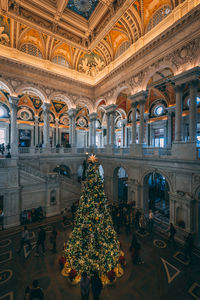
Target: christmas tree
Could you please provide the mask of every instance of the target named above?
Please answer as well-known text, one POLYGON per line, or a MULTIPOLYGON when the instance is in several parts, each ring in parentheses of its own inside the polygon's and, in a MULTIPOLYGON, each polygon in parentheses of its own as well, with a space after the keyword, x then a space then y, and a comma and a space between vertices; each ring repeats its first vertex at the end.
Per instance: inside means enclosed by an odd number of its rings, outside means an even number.
POLYGON ((74 228, 64 249, 64 255, 66 259, 65 271, 70 277, 70 274, 79 275, 85 270, 90 275, 94 270, 98 271, 100 276, 104 276, 110 272, 111 272, 117 267, 119 271, 120 244, 117 239, 117 235, 114 229, 113 224, 107 203, 107 199, 105 195, 103 183, 102 179, 99 173, 99 164, 95 156, 93 154, 88 160, 88 166, 86 174, 86 178, 82 185, 81 198, 80 196, 79 206, 77 210, 74 224, 74 228))

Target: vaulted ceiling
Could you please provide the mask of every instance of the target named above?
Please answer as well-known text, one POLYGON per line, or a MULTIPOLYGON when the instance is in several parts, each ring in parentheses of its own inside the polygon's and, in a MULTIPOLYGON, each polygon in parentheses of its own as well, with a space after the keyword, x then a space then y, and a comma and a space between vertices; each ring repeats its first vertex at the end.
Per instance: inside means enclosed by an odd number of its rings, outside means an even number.
POLYGON ((0 26, 2 30, 1 34, 5 34, 6 36, 0 36, 0 42, 7 46, 16 48, 21 51, 67 67, 94 77, 106 66, 116 59, 142 36, 149 31, 167 16, 182 0, 0 0, 1 9, 0 26))

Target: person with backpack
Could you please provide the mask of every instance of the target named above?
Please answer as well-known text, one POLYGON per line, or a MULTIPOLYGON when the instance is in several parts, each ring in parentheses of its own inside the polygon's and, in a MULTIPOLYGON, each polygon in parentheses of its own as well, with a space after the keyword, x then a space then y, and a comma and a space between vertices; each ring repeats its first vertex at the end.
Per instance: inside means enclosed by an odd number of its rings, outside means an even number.
POLYGON ((38 280, 34 280, 32 286, 33 284, 33 286, 30 292, 30 300, 43 300, 44 298, 44 294, 42 288, 39 287, 39 285, 38 280))
POLYGON ((99 277, 97 272, 95 271, 94 270, 93 275, 91 278, 91 284, 93 296, 93 300, 99 300, 99 297, 103 287, 101 280, 99 277))

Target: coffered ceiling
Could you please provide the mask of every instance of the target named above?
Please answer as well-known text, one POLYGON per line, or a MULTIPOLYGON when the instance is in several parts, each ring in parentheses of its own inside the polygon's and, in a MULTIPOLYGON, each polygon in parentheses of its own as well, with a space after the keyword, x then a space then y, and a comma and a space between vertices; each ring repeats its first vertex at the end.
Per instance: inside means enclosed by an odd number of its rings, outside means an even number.
POLYGON ((171 13, 183 0, 0 0, 0 27, 2 31, 0 37, 0 43, 7 46, 43 59, 66 67, 92 77, 97 76, 105 67, 110 65, 114 61, 125 51, 134 44, 155 26, 171 13))

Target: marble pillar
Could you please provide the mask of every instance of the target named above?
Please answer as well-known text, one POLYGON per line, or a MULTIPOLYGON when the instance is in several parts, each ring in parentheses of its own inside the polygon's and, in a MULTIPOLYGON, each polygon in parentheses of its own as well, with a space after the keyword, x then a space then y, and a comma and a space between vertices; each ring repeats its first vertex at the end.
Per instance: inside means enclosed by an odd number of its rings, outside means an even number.
POLYGON ((114 147, 115 143, 115 111, 114 111, 110 113, 110 117, 111 129, 111 134, 110 143, 111 147, 114 147))
POLYGON ((144 109, 145 101, 143 100, 139 102, 140 106, 140 118, 139 133, 139 138, 138 142, 139 144, 143 144, 144 142, 144 109))
POLYGON ((39 143, 39 136, 38 135, 39 131, 38 127, 39 123, 39 117, 35 115, 35 145, 38 145, 39 143))
POLYGON ((50 148, 50 133, 49 128, 50 124, 49 120, 50 122, 50 111, 51 103, 44 103, 42 106, 44 115, 44 119, 43 136, 43 142, 44 148, 50 148))
POLYGON ((137 107, 138 103, 137 102, 133 102, 131 106, 132 106, 132 145, 135 145, 136 143, 136 117, 137 107))
POLYGON ((107 146, 111 145, 110 144, 110 113, 106 113, 107 119, 107 146))
POLYGON ((176 101, 175 118, 175 141, 177 142, 181 141, 182 137, 182 87, 183 86, 179 85, 175 87, 176 97, 176 101))
POLYGON ((56 143, 55 141, 56 145, 59 144, 59 119, 56 118, 55 122, 55 126, 56 132, 55 139, 56 143))
POLYGON ((70 139, 71 143, 71 147, 74 148, 76 147, 76 123, 75 125, 76 121, 76 111, 77 113, 76 109, 72 108, 69 111, 68 109, 68 113, 70 120, 70 135, 71 135, 70 139))
POLYGON ((96 147, 96 127, 97 113, 93 112, 95 113, 91 113, 89 116, 90 122, 90 146, 95 147, 96 147))
POLYGON ((190 91, 190 95, 189 112, 189 141, 192 142, 196 142, 196 138, 197 120, 197 107, 196 100, 198 85, 198 80, 193 80, 195 81, 191 81, 189 85, 190 91))
POLYGON ((11 123, 11 144, 10 142, 11 149, 11 153, 12 157, 14 157, 18 156, 18 134, 17 117, 17 107, 19 99, 19 98, 14 96, 10 96, 9 99, 10 104, 11 108, 11 119, 10 117, 11 123))

